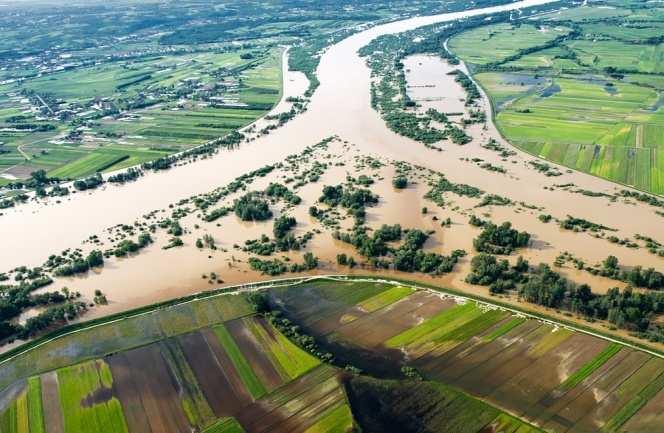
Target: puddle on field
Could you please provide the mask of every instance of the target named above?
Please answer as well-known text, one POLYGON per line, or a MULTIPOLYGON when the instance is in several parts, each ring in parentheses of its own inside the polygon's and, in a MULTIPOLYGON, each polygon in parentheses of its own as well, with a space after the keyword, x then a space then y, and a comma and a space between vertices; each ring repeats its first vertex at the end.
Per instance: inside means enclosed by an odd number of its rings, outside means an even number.
POLYGON ((659 110, 663 105, 664 107, 664 93, 659 93, 657 101, 653 105, 653 106, 649 108, 650 111, 655 112, 659 110))
POLYGON ((502 83, 508 85, 531 86, 539 86, 545 84, 547 80, 545 77, 537 76, 529 74, 515 73, 500 73, 500 79, 502 83))
POLYGON ((540 92, 540 96, 544 98, 547 98, 552 96, 555 94, 560 92, 561 90, 560 86, 556 84, 553 84, 548 87, 544 89, 540 92))
POLYGON ((85 408, 89 408, 99 404, 105 403, 113 398, 113 392, 112 388, 102 387, 89 394, 81 400, 81 407, 85 408))

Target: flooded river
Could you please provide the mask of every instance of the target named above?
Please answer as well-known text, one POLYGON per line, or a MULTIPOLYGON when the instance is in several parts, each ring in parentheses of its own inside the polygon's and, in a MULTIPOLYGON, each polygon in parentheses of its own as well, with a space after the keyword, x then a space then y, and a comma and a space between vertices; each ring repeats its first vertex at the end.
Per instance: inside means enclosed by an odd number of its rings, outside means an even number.
MULTIPOLYGON (((287 155, 298 152, 325 137, 337 134, 371 152, 389 153, 392 157, 444 166, 442 154, 433 156, 426 149, 389 131, 369 103, 369 71, 364 62, 357 54, 358 49, 380 35, 404 31, 429 24, 457 19, 462 17, 547 3, 549 0, 527 0, 504 6, 424 17, 418 17, 378 26, 352 36, 329 48, 321 58, 318 76, 321 84, 312 99, 308 111, 271 134, 233 151, 223 151, 215 157, 159 173, 152 173, 139 181, 122 186, 106 186, 103 191, 80 193, 62 203, 47 205, 32 203, 6 211, 0 220, 0 237, 3 241, 0 258, 4 270, 23 264, 34 265, 41 263, 52 253, 77 245, 91 234, 110 226, 132 220, 138 216, 195 194, 204 192, 223 184, 244 173, 281 160, 287 155)), ((291 81, 292 75, 285 75, 284 96, 296 94, 302 80, 291 81)))

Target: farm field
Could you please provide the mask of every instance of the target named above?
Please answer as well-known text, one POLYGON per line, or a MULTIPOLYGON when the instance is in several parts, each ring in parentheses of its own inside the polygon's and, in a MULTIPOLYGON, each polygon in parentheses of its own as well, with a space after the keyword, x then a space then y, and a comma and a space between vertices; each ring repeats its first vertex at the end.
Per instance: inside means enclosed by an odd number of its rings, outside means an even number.
POLYGON ((32 359, 43 353, 67 353, 69 358, 43 372, 34 364, 0 392, 0 429, 4 432, 191 432, 214 433, 267 432, 348 433, 358 426, 366 432, 418 431, 511 432, 607 431, 650 432, 657 421, 664 384, 664 361, 641 351, 523 317, 490 306, 396 284, 321 279, 262 291, 294 324, 307 323, 304 327, 335 359, 331 366, 305 352, 273 325, 274 311, 265 317, 251 312, 246 295, 230 294, 201 299, 175 307, 158 308, 140 316, 112 322, 57 339, 18 358, 32 359), (405 380, 403 365, 422 375, 423 381, 405 380), (153 323, 161 323, 160 336, 143 337, 153 323), (344 364, 361 368, 363 374, 342 371, 344 364))
POLYGON ((463 35, 450 40, 449 49, 469 62, 475 64, 484 64, 505 59, 518 53, 523 49, 535 45, 539 45, 549 42, 558 37, 567 35, 571 29, 561 26, 552 26, 538 27, 528 24, 517 26, 509 24, 498 24, 493 26, 481 27, 467 31, 463 35))
POLYGON ((515 431, 522 433, 539 433, 543 431, 482 402, 451 388, 435 382, 380 380, 360 376, 351 380, 348 387, 352 406, 358 408, 358 417, 361 423, 372 431, 390 432, 409 431, 461 432, 465 433, 515 431))
POLYGON ((461 33, 451 38, 448 45, 450 51, 464 60, 492 101, 496 125, 505 138, 518 147, 534 155, 566 166, 643 190, 659 194, 664 194, 664 141, 661 104, 661 81, 664 71, 661 60, 661 44, 657 39, 663 30, 657 9, 645 11, 629 2, 610 2, 611 7, 586 6, 530 18, 527 25, 497 24, 479 27, 461 33), (555 39, 544 37, 554 35, 550 29, 576 28, 573 32, 555 39))
MULTIPOLYGON (((392 378, 403 364, 413 367, 427 380, 453 387, 495 405, 547 431, 561 432, 610 431, 650 432, 657 430, 658 420, 652 415, 641 417, 640 411, 649 411, 664 394, 664 385, 660 383, 664 370, 664 360, 634 349, 559 327, 471 301, 417 291, 371 312, 363 312, 359 306, 366 300, 357 298, 355 293, 362 292, 367 300, 375 297, 367 283, 312 282, 306 284, 298 291, 277 288, 270 291, 273 303, 293 322, 301 325, 337 357, 379 377, 392 378), (298 302, 301 293, 306 293, 306 301, 298 302), (349 315, 357 319, 348 322, 349 315)), ((397 386, 391 392, 401 403, 392 402, 386 405, 409 405, 411 397, 397 386)), ((362 384, 381 395, 394 386, 388 383, 362 384)), ((389 286, 382 289, 385 294, 395 289, 389 286)))
POLYGON ((20 87, 0 86, 0 164, 4 184, 14 178, 28 178, 33 170, 45 170, 48 176, 61 179, 75 179, 137 165, 214 140, 251 123, 271 109, 281 96, 282 48, 256 50, 238 50, 224 53, 204 52, 195 54, 158 56, 137 62, 112 62, 92 67, 68 70, 24 81, 20 87), (80 121, 68 124, 56 119, 44 119, 44 114, 36 113, 30 106, 40 97, 48 99, 45 106, 92 106, 89 110, 74 114, 80 121), (53 128, 40 133, 36 128, 53 128))
MULTIPOLYGON (((17 396, 0 411, 0 429, 4 432, 34 432, 45 431, 80 432, 173 432, 192 431, 212 433, 280 431, 345 432, 353 423, 338 372, 300 349, 262 318, 251 315, 237 318, 224 314, 233 311, 241 313, 240 295, 225 295, 188 304, 187 310, 168 311, 156 310, 154 319, 170 323, 170 328, 161 327, 161 336, 146 345, 147 340, 135 341, 117 339, 112 336, 115 332, 140 336, 149 319, 141 317, 137 323, 114 322, 105 326, 115 329, 113 333, 102 327, 83 332, 88 338, 68 342, 67 348, 78 347, 78 356, 70 358, 74 363, 15 383, 5 392, 17 396), (122 344, 106 356, 96 357, 92 347, 109 345, 111 340, 122 344), (209 321, 187 321, 183 319, 197 315, 206 316, 209 321)), ((49 347, 48 352, 58 351, 53 347, 49 347)))

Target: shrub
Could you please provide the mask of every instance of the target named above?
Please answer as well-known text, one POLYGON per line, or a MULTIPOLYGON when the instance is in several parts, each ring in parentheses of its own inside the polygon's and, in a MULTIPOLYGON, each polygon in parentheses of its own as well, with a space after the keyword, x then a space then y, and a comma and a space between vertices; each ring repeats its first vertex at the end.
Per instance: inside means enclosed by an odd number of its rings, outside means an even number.
POLYGON ((506 222, 498 226, 487 221, 483 226, 484 230, 472 243, 477 251, 493 254, 502 254, 509 255, 514 249, 527 246, 530 239, 530 234, 526 232, 521 232, 511 227, 511 223, 506 222))
POLYGON ((394 188, 399 189, 403 189, 407 187, 408 183, 408 179, 404 176, 398 176, 393 179, 392 184, 394 188))
POLYGON ((272 217, 272 213, 267 202, 261 198, 259 193, 251 192, 246 194, 234 202, 234 210, 237 216, 244 221, 259 221, 266 220, 272 217))

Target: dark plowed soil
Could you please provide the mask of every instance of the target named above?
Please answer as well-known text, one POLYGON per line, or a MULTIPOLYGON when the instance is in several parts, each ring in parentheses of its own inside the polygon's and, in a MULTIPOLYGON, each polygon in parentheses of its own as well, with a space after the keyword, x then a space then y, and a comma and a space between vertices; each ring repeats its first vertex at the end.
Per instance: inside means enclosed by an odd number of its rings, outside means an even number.
POLYGON ((498 355, 502 353, 506 356, 511 352, 522 350, 527 350, 530 346, 522 346, 523 342, 527 341, 528 336, 534 332, 539 332, 535 335, 541 335, 541 332, 536 331, 542 326, 534 321, 528 321, 504 336, 496 339, 486 344, 479 345, 469 352, 461 354, 457 357, 453 358, 445 357, 437 358, 421 357, 415 365, 427 373, 428 377, 447 383, 455 383, 470 371, 485 365, 498 355))
POLYGON ((133 381, 131 369, 132 369, 126 356, 120 354, 109 358, 108 361, 113 376, 115 392, 122 405, 125 418, 130 432, 141 431, 152 432, 142 402, 140 392, 136 386, 137 384, 133 381))
POLYGON ((114 388, 122 403, 129 428, 133 432, 170 433, 188 432, 191 428, 182 408, 175 380, 159 350, 158 345, 151 345, 108 357, 108 360, 114 379, 114 388))
POLYGON ((238 319, 225 324, 229 332, 256 374, 268 391, 274 390, 283 383, 281 376, 272 363, 262 347, 258 344, 250 330, 244 325, 244 320, 252 320, 250 319, 238 319))
POLYGON ((372 314, 360 318, 346 325, 339 327, 336 332, 352 340, 355 344, 366 347, 375 347, 380 345, 391 337, 404 331, 435 315, 445 309, 455 305, 452 299, 444 300, 437 296, 423 292, 417 292, 401 300, 372 314))
POLYGON ((188 362, 192 369, 202 391, 209 404, 216 416, 220 417, 227 416, 232 416, 238 413, 240 409, 252 402, 251 398, 244 389, 239 390, 232 384, 239 383, 240 379, 229 361, 227 365, 218 359, 202 333, 196 332, 177 337, 182 347, 188 362))
POLYGON ((556 388, 568 377, 588 362, 595 358, 608 344, 606 341, 583 334, 576 333, 556 347, 528 365, 512 373, 512 378, 491 393, 489 399, 494 402, 498 402, 511 411, 531 419, 539 413, 539 408, 536 403, 556 388))
POLYGON ((342 389, 334 370, 325 366, 320 366, 301 377, 287 384, 272 394, 252 404, 243 410, 237 417, 247 433, 298 432, 303 431, 315 421, 316 415, 343 399, 342 389))
POLYGON ((41 375, 41 381, 42 399, 44 418, 47 433, 64 433, 64 423, 61 408, 58 387, 57 375, 55 372, 51 372, 41 375))
POLYGON ((623 382, 612 392, 606 396, 593 408, 574 425, 570 432, 577 433, 592 433, 597 432, 604 423, 618 410, 626 404, 633 398, 635 393, 642 389, 652 381, 660 374, 664 374, 664 360, 656 358, 651 358, 645 364, 623 382))
POLYGON ((251 400, 252 398, 246 389, 230 358, 221 345, 212 328, 206 328, 208 329, 200 330, 214 356, 218 361, 221 366, 223 371, 228 373, 226 376, 230 383, 236 395, 242 396, 242 400, 251 400))

